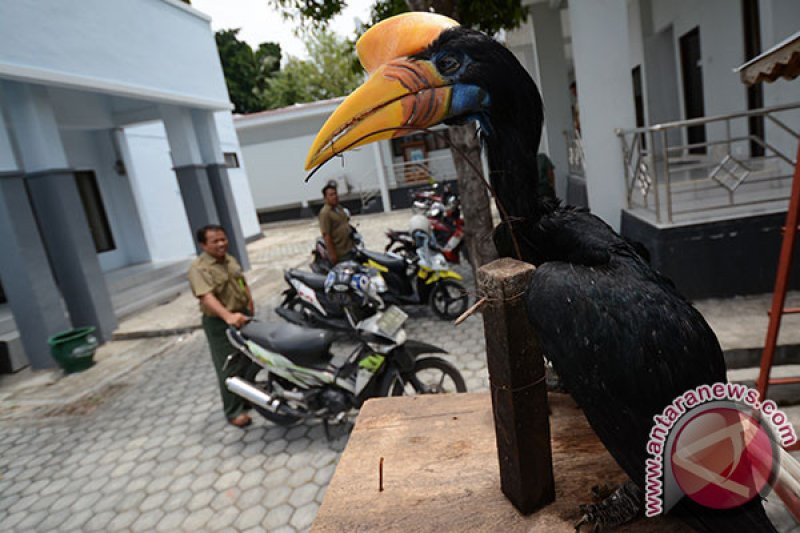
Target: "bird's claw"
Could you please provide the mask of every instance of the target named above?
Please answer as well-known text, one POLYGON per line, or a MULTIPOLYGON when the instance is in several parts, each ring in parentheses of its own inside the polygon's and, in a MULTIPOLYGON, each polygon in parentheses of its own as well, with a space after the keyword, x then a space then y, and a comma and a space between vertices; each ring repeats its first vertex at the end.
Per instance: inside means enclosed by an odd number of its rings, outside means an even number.
MULTIPOLYGON (((596 532, 600 530, 600 526, 595 522, 594 522, 592 517, 589 513, 585 513, 581 518, 575 525, 575 532, 580 533, 581 529, 584 525, 589 525, 592 532, 596 532)), ((581 504, 580 508, 582 512, 586 506, 582 505, 581 504)))
POLYGON ((603 500, 595 504, 586 504, 578 506, 581 518, 575 525, 575 531, 579 532, 584 525, 591 525, 591 532, 598 532, 602 529, 615 527, 631 521, 638 516, 642 507, 642 498, 641 489, 629 481, 611 492, 606 485, 593 487, 592 492, 595 497, 603 500))

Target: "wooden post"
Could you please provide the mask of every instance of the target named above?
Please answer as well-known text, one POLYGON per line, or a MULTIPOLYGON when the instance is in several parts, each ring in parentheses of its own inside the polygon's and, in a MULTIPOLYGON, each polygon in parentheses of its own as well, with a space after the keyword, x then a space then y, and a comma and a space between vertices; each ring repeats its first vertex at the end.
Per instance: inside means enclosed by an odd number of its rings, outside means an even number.
POLYGON ((488 366, 500 472, 501 488, 504 494, 521 513, 527 515, 555 500, 544 362, 538 342, 528 321, 524 295, 535 269, 532 265, 508 258, 502 258, 481 267, 478 272, 478 292, 488 299, 483 311, 488 366))

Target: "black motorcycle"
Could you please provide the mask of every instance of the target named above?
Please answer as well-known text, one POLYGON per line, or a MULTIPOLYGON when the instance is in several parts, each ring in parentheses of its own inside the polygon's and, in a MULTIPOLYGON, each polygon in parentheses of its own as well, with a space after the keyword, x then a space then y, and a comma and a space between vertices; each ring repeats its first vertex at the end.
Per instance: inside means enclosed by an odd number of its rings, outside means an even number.
POLYGON ((387 290, 381 295, 386 303, 401 305, 422 305, 429 304, 436 315, 447 320, 452 320, 460 316, 468 308, 468 294, 461 282, 463 279, 461 275, 452 270, 442 254, 431 247, 427 245, 418 247, 414 256, 375 252, 364 249, 356 250, 356 256, 359 262, 380 272, 386 284, 387 290))
MULTIPOLYGON (((422 243, 412 236, 416 243, 416 253, 404 255, 375 252, 359 247, 354 250, 357 262, 378 272, 385 281, 385 292, 380 292, 381 297, 387 304, 408 305, 424 305, 429 304, 436 315, 446 320, 452 320, 460 316, 468 308, 468 294, 462 283, 463 277, 451 269, 443 255, 430 245, 429 237, 422 243)), ((326 245, 318 241, 312 268, 315 272, 325 271, 327 259, 326 245)))
MULTIPOLYGON (((466 392, 466 383, 457 368, 443 358, 423 354, 446 353, 441 348, 421 342, 408 340, 403 326, 408 316, 395 305, 354 324, 353 331, 358 346, 343 361, 335 362, 330 349, 336 335, 330 331, 306 328, 284 323, 249 322, 240 329, 229 328, 226 334, 238 351, 229 357, 228 364, 235 358, 247 357, 263 368, 253 380, 240 375, 225 379, 228 390, 250 402, 259 413, 276 424, 287 425, 306 419, 321 418, 325 423, 341 421, 351 409, 359 408, 365 400, 372 397, 455 392, 466 392)), ((355 295, 350 283, 332 289, 338 293, 355 295)))
POLYGON ((283 300, 275 310, 279 316, 294 324, 336 330, 347 333, 352 333, 354 324, 374 314, 385 305, 380 295, 386 291, 386 285, 381 275, 375 271, 353 262, 338 263, 328 274, 321 274, 294 269, 284 271, 284 278, 289 287, 283 291, 283 300), (357 297, 355 304, 351 301, 351 296, 331 289, 338 276, 341 285, 341 278, 347 277, 353 285, 352 290, 357 297), (348 305, 349 315, 344 311, 348 305))

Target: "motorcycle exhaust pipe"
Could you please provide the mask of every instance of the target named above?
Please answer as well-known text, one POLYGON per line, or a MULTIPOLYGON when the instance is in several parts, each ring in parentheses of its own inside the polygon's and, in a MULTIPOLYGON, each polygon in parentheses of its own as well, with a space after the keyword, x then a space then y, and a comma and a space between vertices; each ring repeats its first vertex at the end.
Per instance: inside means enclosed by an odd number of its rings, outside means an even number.
POLYGON ((284 404, 278 399, 266 392, 254 386, 250 383, 238 377, 231 377, 226 379, 225 384, 229 391, 245 399, 252 404, 256 405, 277 414, 285 414, 302 417, 306 415, 303 413, 284 404))

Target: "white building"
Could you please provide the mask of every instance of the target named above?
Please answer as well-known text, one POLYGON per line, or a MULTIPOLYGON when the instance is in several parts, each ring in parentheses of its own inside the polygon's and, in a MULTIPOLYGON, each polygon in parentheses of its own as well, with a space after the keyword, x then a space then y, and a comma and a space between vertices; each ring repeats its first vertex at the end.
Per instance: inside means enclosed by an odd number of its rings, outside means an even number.
MULTIPOLYGON (((674 279, 681 290, 691 298, 771 291, 780 237, 800 128, 800 84, 784 80, 747 90, 733 69, 800 30, 800 1, 789 0, 525 0, 531 15, 521 27, 505 33, 505 42, 537 82, 545 104, 545 127, 539 151, 548 154, 556 168, 556 193, 572 205, 584 205, 628 237, 642 242, 650 251, 654 266, 674 279), (577 102, 570 92, 570 83, 577 82, 577 102), (581 130, 575 131, 575 113, 581 130)), ((377 143, 328 163, 309 186, 303 184, 302 164, 311 139, 338 102, 331 101, 235 119, 260 217, 269 218, 270 211, 294 204, 280 216, 298 215, 301 203, 318 198, 320 185, 330 178, 346 178, 354 190, 378 189, 383 175, 390 193, 405 185, 397 164, 413 164, 414 144, 399 147, 397 141, 377 143)), ((452 166, 447 149, 436 153, 452 166)))
MULTIPOLYGON (((737 114, 753 109, 800 104, 800 85, 784 81, 761 88, 761 96, 749 96, 734 69, 749 59, 800 30, 800 3, 790 0, 598 0, 529 0, 530 18, 523 26, 507 34, 507 43, 539 84, 545 104, 546 129, 541 148, 554 160, 563 193, 570 168, 564 134, 574 134, 569 83, 576 81, 582 141, 581 167, 589 203, 593 211, 619 230, 622 211, 628 207, 624 164, 618 130, 737 114)), ((763 131, 749 130, 746 119, 731 118, 728 138, 725 120, 671 128, 666 139, 672 159, 693 153, 712 169, 728 152, 728 140, 751 134, 760 136, 782 153, 795 154, 796 140, 767 118, 763 131), (712 144, 681 152, 677 147, 707 142, 712 144)), ((750 159, 748 143, 734 142, 729 152, 739 160, 750 159)), ((800 110, 795 109, 779 116, 780 121, 800 126, 800 110)), ((697 216, 669 218, 665 212, 659 222, 676 222, 697 216)), ((657 160, 661 161, 661 137, 655 132, 657 160)))
POLYGON ((673 279, 682 292, 692 298, 772 291, 781 236, 800 131, 800 84, 784 80, 746 90, 734 69, 800 30, 800 2, 789 0, 548 0, 527 2, 531 13, 527 23, 507 35, 507 43, 539 84, 545 104, 545 129, 541 150, 549 153, 556 166, 559 193, 575 204, 584 200, 591 210, 628 237, 643 243, 650 252, 654 266, 673 279), (580 137, 575 134, 571 96, 568 89, 571 80, 576 82, 580 137))
POLYGON ((6 371, 24 365, 21 347, 33 367, 52 366, 46 338, 73 327, 94 325, 101 340, 109 339, 119 317, 151 302, 183 276, 189 260, 197 253, 192 230, 208 223, 222 223, 231 235, 232 251, 247 265, 245 240, 261 235, 231 119, 229 99, 208 17, 177 0, 83 0, 65 3, 58 0, 0 1, 0 236, 7 249, 0 257, 0 279, 7 304, 0 302, 0 341, 4 341, 6 371))
POLYGON ((236 116, 234 120, 257 212, 262 222, 284 218, 293 218, 307 213, 310 205, 315 211, 322 203, 321 188, 328 180, 336 180, 340 185, 338 190, 350 207, 359 210, 370 207, 388 209, 409 206, 409 190, 433 180, 440 181, 453 181, 456 175, 449 149, 441 136, 447 133, 443 127, 440 134, 419 134, 375 143, 349 151, 324 165, 308 182, 303 181, 307 174, 303 168, 307 152, 319 130, 343 98, 338 98, 241 116, 236 116))

